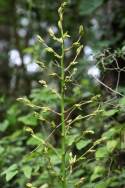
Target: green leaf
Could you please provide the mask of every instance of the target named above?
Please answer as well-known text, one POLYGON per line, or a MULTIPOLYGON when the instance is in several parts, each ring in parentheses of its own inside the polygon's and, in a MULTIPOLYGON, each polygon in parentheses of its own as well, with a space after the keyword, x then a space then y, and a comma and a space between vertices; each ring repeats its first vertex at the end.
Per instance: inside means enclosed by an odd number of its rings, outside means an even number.
POLYGON ((4 120, 4 121, 0 123, 0 132, 4 132, 8 127, 9 125, 9 121, 8 120, 4 120))
POLYGON ((66 142, 68 146, 70 146, 74 143, 77 136, 77 133, 76 135, 74 134, 75 135, 70 135, 66 137, 66 142))
POLYGON ((11 180, 18 172, 17 170, 17 166, 18 165, 14 164, 12 165, 3 172, 2 175, 6 174, 4 175, 6 175, 6 180, 7 182, 11 180))
POLYGON ((11 180, 18 172, 17 170, 13 171, 9 171, 6 175, 6 180, 7 182, 11 180))
POLYGON ((79 6, 79 10, 81 15, 86 15, 90 14, 94 11, 100 6, 101 6, 104 0, 81 0, 79 6))
POLYGON ((14 125, 15 125, 17 120, 17 116, 20 112, 20 107, 19 109, 18 105, 14 104, 7 110, 7 119, 9 122, 9 124, 14 125))
POLYGON ((95 185, 95 188, 108 188, 109 187, 107 183, 108 182, 104 182, 102 181, 98 183, 95 185))
MULTIPOLYGON (((51 154, 50 159, 52 165, 57 165, 61 163, 61 161, 57 155, 52 155, 51 154)), ((58 152, 58 151, 57 150, 57 152, 58 152)))
POLYGON ((94 172, 91 177, 91 181, 93 181, 99 177, 103 176, 104 172, 105 172, 105 168, 102 166, 95 166, 94 171, 94 172))
POLYGON ((40 133, 36 133, 36 135, 35 133, 36 137, 40 138, 38 139, 34 138, 35 137, 30 137, 27 141, 27 145, 29 145, 36 146, 41 145, 41 147, 42 149, 41 140, 39 139, 44 139, 44 135, 40 133))
POLYGON ((90 143, 91 143, 91 139, 87 139, 89 140, 81 140, 77 143, 76 144, 77 149, 80 150, 85 147, 90 143))
POLYGON ((26 125, 34 126, 37 125, 37 119, 32 112, 31 114, 30 114, 23 116, 19 117, 18 120, 19 121, 25 124, 26 125))
POLYGON ((25 165, 27 166, 23 166, 22 170, 23 170, 25 177, 29 179, 31 178, 32 169, 31 166, 25 165))
POLYGON ((109 152, 113 152, 113 151, 117 146, 119 142, 119 140, 112 140, 108 141, 106 146, 108 151, 109 152))
POLYGON ((116 134, 120 132, 120 128, 118 129, 117 127, 113 128, 115 127, 111 128, 102 134, 102 137, 105 137, 106 139, 110 139, 114 137, 116 134))
POLYGON ((36 88, 38 89, 33 89, 30 96, 33 102, 33 103, 37 104, 44 103, 45 106, 45 104, 50 105, 55 105, 55 102, 57 105, 58 101, 58 96, 54 93, 51 92, 53 91, 49 88, 45 88, 41 89, 36 88))
POLYGON ((102 147, 98 148, 95 154, 97 160, 99 158, 104 158, 108 156, 108 152, 106 147, 102 147))
POLYGON ((28 139, 27 144, 28 145, 36 146, 35 145, 37 146, 41 144, 41 142, 40 141, 35 139, 35 138, 32 137, 28 139))
POLYGON ((111 110, 105 111, 103 112, 103 116, 107 116, 108 117, 112 116, 119 111, 117 109, 113 109, 111 110))
POLYGON ((8 172, 17 170, 17 166, 18 165, 14 164, 12 165, 3 172, 2 171, 2 175, 9 173, 8 172))

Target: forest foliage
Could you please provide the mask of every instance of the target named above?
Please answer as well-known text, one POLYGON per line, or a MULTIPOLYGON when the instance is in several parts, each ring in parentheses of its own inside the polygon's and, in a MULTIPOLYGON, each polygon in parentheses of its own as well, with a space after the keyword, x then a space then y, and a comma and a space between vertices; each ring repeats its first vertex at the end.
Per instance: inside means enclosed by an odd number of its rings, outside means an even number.
POLYGON ((0 95, 0 167, 0 186, 3 188, 21 188, 25 187, 40 188, 123 188, 125 184, 125 135, 124 131, 125 119, 125 91, 124 87, 125 81, 124 65, 125 61, 125 42, 124 38, 125 20, 125 12, 124 14, 125 3, 121 0, 82 0, 78 1, 74 0, 62 4, 62 1, 44 0, 28 0, 24 1, 12 0, 6 1, 0 0, 0 43, 0 82, 1 86, 0 95))

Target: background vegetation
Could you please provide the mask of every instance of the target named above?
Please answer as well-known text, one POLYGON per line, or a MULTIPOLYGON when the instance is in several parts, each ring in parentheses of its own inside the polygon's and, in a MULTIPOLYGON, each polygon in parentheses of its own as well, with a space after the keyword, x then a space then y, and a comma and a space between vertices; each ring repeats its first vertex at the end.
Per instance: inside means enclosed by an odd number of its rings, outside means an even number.
MULTIPOLYGON (((60 105, 58 97, 48 88, 40 86, 39 80, 46 80, 49 86, 55 90, 60 91, 60 83, 58 77, 51 77, 54 71, 59 75, 60 71, 53 55, 46 52, 43 45, 37 39, 37 35, 41 35, 49 47, 50 45, 56 52, 60 53, 59 44, 50 37, 49 29, 52 28, 55 34, 59 37, 59 30, 57 24, 59 17, 57 11, 62 1, 46 0, 20 0, 0 0, 0 105, 0 170, 1 174, 0 179, 0 186, 3 188, 20 188, 27 187, 48 188, 61 187, 58 175, 60 172, 60 161, 50 148, 44 148, 40 140, 46 140, 55 147, 57 152, 60 156, 61 132, 60 127, 56 128, 60 123, 60 117, 56 114, 52 114, 45 109, 41 111, 32 108, 32 104, 43 106, 50 106, 60 114, 60 105), (15 99, 25 96, 24 105, 15 99), (38 66, 39 61, 44 61, 46 68, 38 66)), ((65 108, 68 109, 75 105, 75 108, 68 118, 69 122, 79 117, 80 121, 74 122, 70 132, 67 136, 66 141, 69 153, 66 158, 70 163, 69 177, 71 172, 71 176, 67 188, 77 187, 92 188, 123 188, 125 185, 125 142, 124 138, 125 112, 124 108, 125 102, 125 75, 124 70, 125 56, 125 32, 125 2, 121 0, 71 0, 65 9, 64 24, 64 29, 72 36, 65 41, 65 45, 68 49, 78 38, 80 25, 84 25, 84 34, 81 41, 84 47, 78 58, 77 71, 73 78, 73 83, 69 84, 66 89, 65 108), (80 160, 74 165, 75 156, 80 160), (82 103, 87 103, 82 106, 78 105, 82 103), (80 117, 87 117, 83 119, 80 117)), ((77 48, 74 48, 65 54, 65 64, 67 67, 74 57, 77 48)))

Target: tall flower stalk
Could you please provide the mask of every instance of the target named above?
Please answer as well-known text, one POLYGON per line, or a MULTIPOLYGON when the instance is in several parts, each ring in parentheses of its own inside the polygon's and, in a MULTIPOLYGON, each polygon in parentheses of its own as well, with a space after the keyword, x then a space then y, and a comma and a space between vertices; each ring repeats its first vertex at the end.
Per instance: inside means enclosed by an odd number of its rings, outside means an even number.
POLYGON ((66 188, 66 163, 65 159, 66 149, 66 130, 65 119, 64 114, 65 116, 64 101, 64 95, 65 79, 65 75, 64 60, 64 56, 65 54, 64 49, 65 51, 64 46, 64 39, 63 24, 62 26, 63 22, 63 8, 65 4, 65 3, 59 8, 58 13, 59 11, 59 19, 60 17, 58 24, 58 25, 60 29, 61 37, 62 41, 61 48, 61 124, 62 130, 61 134, 62 138, 62 187, 65 188, 66 188))
MULTIPOLYGON (((59 16, 58 26, 60 35, 60 37, 56 37, 55 32, 50 28, 48 31, 51 38, 55 41, 59 43, 61 51, 59 54, 54 48, 48 46, 44 40, 41 36, 37 36, 39 42, 44 46, 47 53, 51 53, 54 57, 56 62, 60 62, 56 65, 60 68, 60 74, 53 72, 50 76, 56 76, 59 80, 59 85, 61 86, 60 93, 57 91, 49 87, 46 81, 40 80, 39 82, 43 87, 48 88, 50 92, 58 98, 60 102, 60 113, 55 111, 51 106, 40 106, 35 104, 27 98, 19 98, 26 104, 31 107, 40 121, 43 121, 48 124, 52 127, 52 122, 45 117, 44 118, 44 113, 48 112, 60 117, 60 125, 55 125, 54 123, 55 128, 45 140, 36 136, 34 132, 31 128, 25 129, 30 132, 33 138, 40 141, 44 149, 43 150, 45 160, 48 159, 49 165, 48 173, 50 177, 48 179, 47 185, 51 185, 50 179, 55 177, 52 187, 59 183, 59 187, 68 188, 69 184, 72 180, 73 168, 74 164, 78 162, 83 159, 84 154, 78 157, 72 153, 72 146, 67 142, 67 138, 70 134, 71 125, 78 121, 94 116, 99 112, 99 108, 91 114, 83 116, 79 115, 72 120, 70 117, 73 112, 76 108, 80 109, 83 105, 91 103, 95 99, 92 99, 86 102, 80 102, 74 105, 68 109, 66 109, 65 98, 66 98, 65 91, 66 86, 70 85, 71 82, 73 82, 73 77, 77 70, 75 67, 77 63, 77 59, 83 49, 83 45, 80 44, 81 37, 84 33, 83 26, 79 26, 79 35, 78 40, 73 43, 70 47, 66 48, 65 45, 65 40, 71 36, 66 32, 64 31, 63 26, 63 21, 64 9, 67 3, 63 2, 58 10, 59 16), (60 136, 61 143, 58 149, 51 144, 48 140, 59 127, 61 127, 61 138, 60 136), (77 50, 72 60, 68 65, 69 66, 65 65, 65 54, 73 49, 77 50), (51 153, 58 158, 60 166, 56 166, 56 164, 51 162, 51 153), (58 172, 54 169, 60 168, 58 172), (41 116, 41 110, 43 113, 41 116), (59 153, 60 149, 62 151, 59 153)), ((43 69, 47 66, 41 61, 37 61, 37 64, 43 69)), ((77 144, 81 138, 80 134, 77 139, 72 141, 79 147, 77 144)), ((82 178, 76 182, 76 186, 82 184, 82 178)), ((80 142, 80 148, 84 147, 80 142)), ((38 147, 33 151, 35 151, 40 147, 38 147)), ((94 145, 90 149, 96 146, 94 145)), ((87 153, 85 151, 85 156, 87 153)))

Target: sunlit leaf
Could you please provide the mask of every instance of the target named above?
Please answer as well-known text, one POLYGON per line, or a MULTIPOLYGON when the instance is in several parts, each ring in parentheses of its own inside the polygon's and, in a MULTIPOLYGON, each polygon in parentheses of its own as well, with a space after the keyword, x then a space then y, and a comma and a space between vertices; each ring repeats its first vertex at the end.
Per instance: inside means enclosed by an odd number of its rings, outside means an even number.
POLYGON ((5 129, 7 129, 9 125, 9 121, 7 120, 2 121, 4 122, 0 122, 0 132, 3 132, 7 130, 5 129))
POLYGON ((99 177, 103 176, 104 172, 105 172, 105 168, 102 166, 95 166, 94 171, 91 177, 91 181, 93 181, 97 179, 99 177))
POLYGON ((118 112, 118 110, 116 109, 111 109, 113 110, 108 110, 103 112, 103 116, 107 116, 108 117, 112 116, 118 112))
POLYGON ((80 150, 87 146, 87 145, 91 143, 91 140, 89 139, 87 140, 81 140, 77 143, 76 144, 77 149, 80 150))
POLYGON ((115 140, 110 140, 108 141, 106 147, 107 145, 107 150, 110 152, 112 152, 117 146, 119 142, 117 139, 115 140))
POLYGON ((16 170, 14 171, 9 171, 6 175, 6 180, 7 182, 11 180, 16 174, 17 176, 18 171, 16 170))
POLYGON ((37 124, 37 118, 33 115, 35 114, 30 113, 32 114, 30 114, 23 116, 19 117, 18 120, 19 121, 25 124, 25 125, 29 125, 34 126, 37 124))
POLYGON ((29 179, 30 177, 31 179, 32 167, 27 165, 25 167, 24 165, 22 169, 24 173, 24 175, 27 176, 25 177, 29 179))
POLYGON ((106 147, 102 147, 98 148, 95 154, 95 155, 97 159, 102 158, 104 158, 108 156, 108 152, 106 147))

